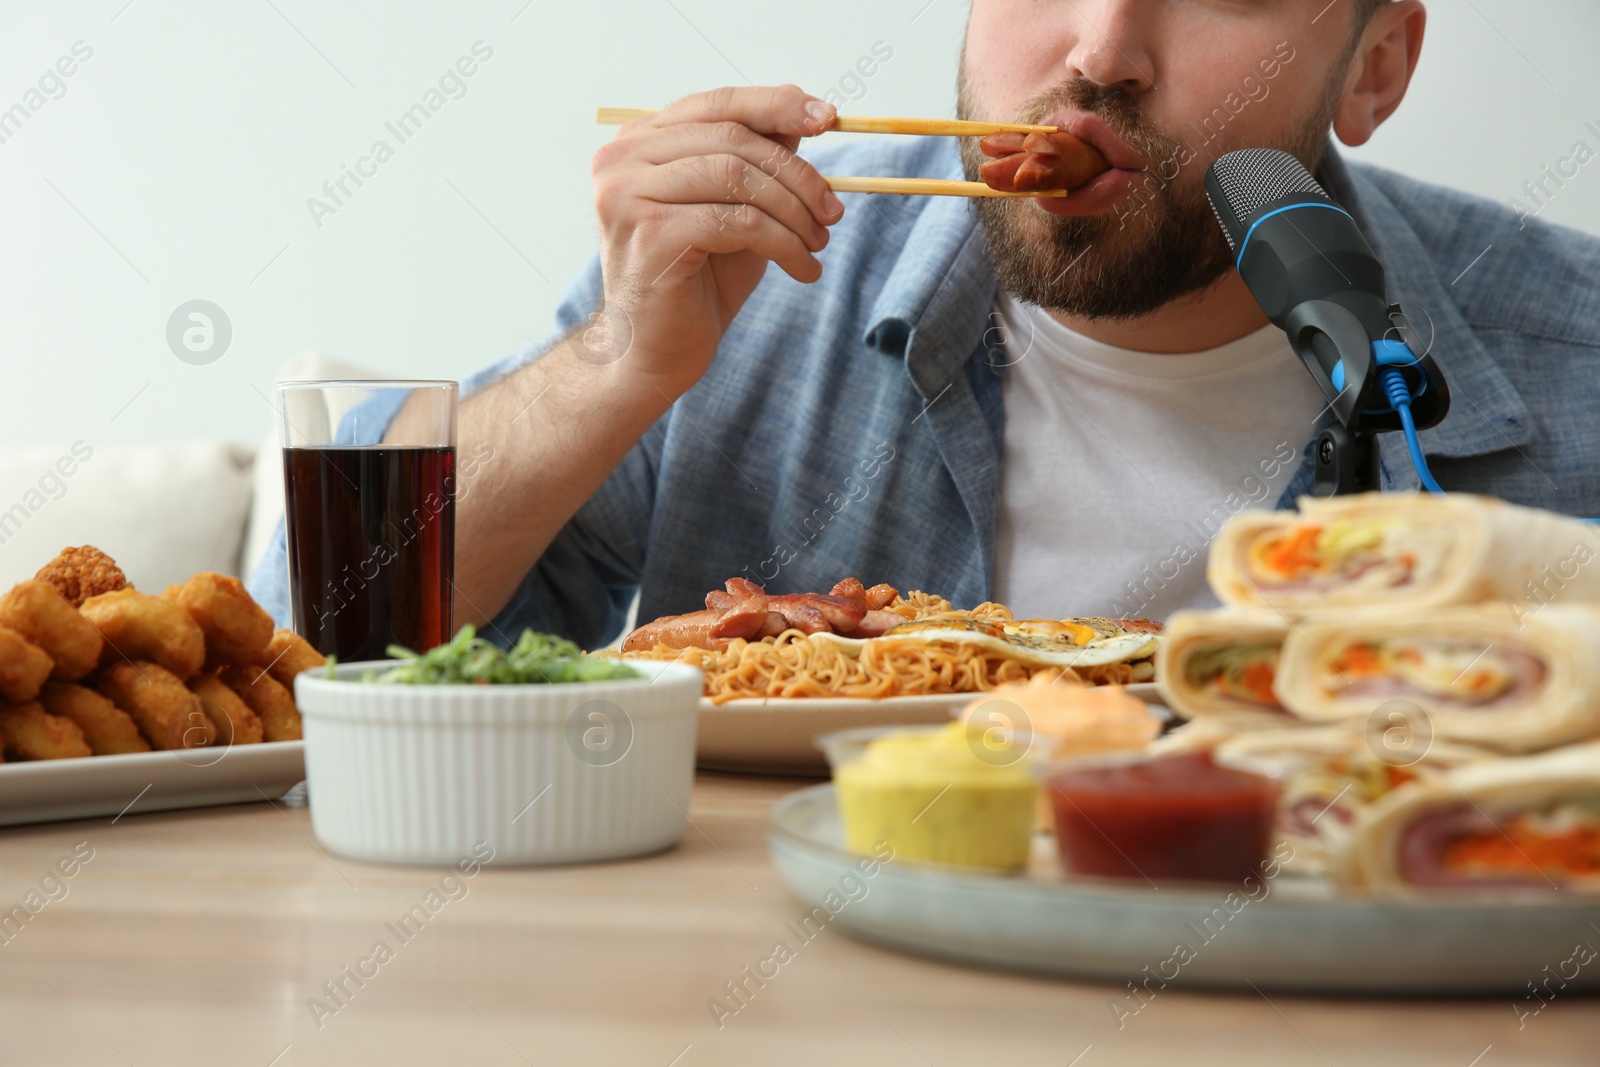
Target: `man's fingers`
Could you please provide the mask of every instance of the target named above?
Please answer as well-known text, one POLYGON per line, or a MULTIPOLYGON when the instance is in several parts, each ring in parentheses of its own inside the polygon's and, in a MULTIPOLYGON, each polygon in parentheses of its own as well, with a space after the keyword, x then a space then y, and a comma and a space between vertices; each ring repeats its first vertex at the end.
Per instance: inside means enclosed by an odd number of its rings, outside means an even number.
POLYGON ((792 85, 772 87, 721 88, 689 96, 674 103, 651 118, 653 125, 662 126, 684 123, 707 123, 727 120, 737 122, 759 133, 795 138, 819 134, 829 128, 836 117, 834 106, 792 85))
POLYGON ((647 141, 641 141, 634 150, 633 158, 650 164, 665 165, 687 157, 730 154, 738 157, 758 172, 743 179, 758 184, 769 181, 779 182, 797 196, 818 223, 830 226, 843 216, 843 205, 814 167, 794 153, 793 149, 754 132, 740 124, 729 121, 712 124, 681 124, 664 128, 647 141))
POLYGON ((706 204, 689 209, 699 217, 700 236, 698 246, 715 253, 751 252, 776 264, 794 279, 804 283, 817 280, 822 274, 822 265, 793 231, 751 204, 720 205, 706 204))
POLYGON ((785 185, 769 178, 760 170, 735 154, 689 156, 649 170, 636 182, 635 193, 642 200, 665 204, 709 204, 730 205, 749 204, 769 215, 792 231, 813 251, 820 250, 827 242, 827 230, 815 221, 811 212, 785 185))
POLYGON ((811 282, 821 276, 821 263, 813 255, 829 242, 825 226, 841 219, 844 207, 812 166, 793 154, 801 138, 828 130, 837 116, 832 106, 792 85, 769 88, 724 88, 687 97, 656 114, 632 121, 594 157, 596 207, 609 242, 638 256, 625 270, 658 281, 701 272, 707 255, 727 255, 756 269, 758 259, 773 262, 798 281, 811 282))
POLYGON ((705 255, 747 253, 775 263, 798 281, 807 282, 820 278, 821 265, 794 232, 754 206, 742 203, 730 204, 699 203, 680 205, 658 204, 629 227, 637 247, 650 250, 646 259, 637 264, 638 275, 654 286, 665 280, 676 281, 701 271, 705 255))

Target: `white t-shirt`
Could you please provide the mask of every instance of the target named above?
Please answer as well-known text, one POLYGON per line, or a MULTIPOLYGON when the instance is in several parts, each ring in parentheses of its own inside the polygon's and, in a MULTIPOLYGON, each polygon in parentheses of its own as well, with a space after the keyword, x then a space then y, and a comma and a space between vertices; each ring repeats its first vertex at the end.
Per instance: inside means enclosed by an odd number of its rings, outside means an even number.
POLYGON ((1320 390, 1274 325, 1212 350, 1186 354, 1154 354, 1112 347, 1071 331, 1044 312, 1002 292, 995 306, 1009 364, 1003 383, 1005 413, 995 598, 1021 617, 1122 616, 1164 619, 1175 609, 1215 605, 1204 578, 1207 549, 1224 520, 1245 509, 1272 508, 1300 463, 1300 455, 1326 402, 1320 390))

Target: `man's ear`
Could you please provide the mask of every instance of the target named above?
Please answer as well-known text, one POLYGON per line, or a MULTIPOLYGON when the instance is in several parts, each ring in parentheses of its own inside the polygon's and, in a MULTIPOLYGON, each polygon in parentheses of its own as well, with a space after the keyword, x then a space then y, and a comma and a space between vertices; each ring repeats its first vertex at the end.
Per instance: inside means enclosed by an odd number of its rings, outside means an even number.
POLYGON ((1366 28, 1352 58, 1333 124, 1334 132, 1345 145, 1358 146, 1367 142, 1375 131, 1400 105, 1418 62, 1426 24, 1426 11, 1421 0, 1397 0, 1379 7, 1366 28))

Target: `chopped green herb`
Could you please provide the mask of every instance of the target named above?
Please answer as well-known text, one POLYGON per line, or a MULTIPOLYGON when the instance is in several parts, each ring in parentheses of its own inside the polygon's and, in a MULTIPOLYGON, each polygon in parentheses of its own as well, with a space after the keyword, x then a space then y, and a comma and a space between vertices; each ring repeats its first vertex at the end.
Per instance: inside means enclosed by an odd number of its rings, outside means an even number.
MULTIPOLYGON (((399 663, 382 672, 367 670, 360 681, 390 684, 531 684, 587 682, 640 678, 639 673, 626 665, 608 658, 586 656, 575 643, 526 628, 513 648, 506 652, 476 635, 475 627, 465 624, 451 641, 420 654, 397 644, 388 646, 387 654, 399 663)), ((328 677, 333 678, 333 660, 330 656, 328 677)))

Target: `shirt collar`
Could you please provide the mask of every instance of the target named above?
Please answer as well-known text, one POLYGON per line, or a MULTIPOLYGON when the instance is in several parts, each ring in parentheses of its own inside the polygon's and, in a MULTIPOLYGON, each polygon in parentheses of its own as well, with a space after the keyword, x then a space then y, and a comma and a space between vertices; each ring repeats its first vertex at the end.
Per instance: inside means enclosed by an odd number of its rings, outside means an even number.
MULTIPOLYGON (((901 250, 870 313, 863 341, 888 355, 904 358, 913 381, 921 395, 929 399, 942 391, 969 360, 988 328, 997 282, 973 209, 964 197, 931 197, 909 230, 901 230, 901 250)), ((957 179, 963 177, 959 156, 953 147, 941 153, 942 165, 930 176, 957 179)), ((866 210, 878 210, 871 195, 865 198, 866 210)))
MULTIPOLYGON (((1479 340, 1442 283, 1437 266, 1399 209, 1368 179, 1351 171, 1330 139, 1317 176, 1332 197, 1350 209, 1385 267, 1391 299, 1399 302, 1424 336, 1452 391, 1453 406, 1445 421, 1421 434, 1427 453, 1448 456, 1480 455, 1522 445, 1532 440, 1532 418, 1526 403, 1479 340)), ((905 358, 911 377, 924 398, 937 395, 975 352, 988 326, 997 282, 972 206, 960 197, 932 197, 904 236, 899 256, 873 306, 863 340, 887 354, 905 358)), ((1402 483, 1414 477, 1400 434, 1380 436, 1385 465, 1402 483)), ((959 156, 953 147, 942 154, 943 164, 932 177, 962 178, 959 156)), ((868 210, 877 210, 868 196, 868 210)))

